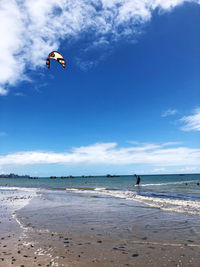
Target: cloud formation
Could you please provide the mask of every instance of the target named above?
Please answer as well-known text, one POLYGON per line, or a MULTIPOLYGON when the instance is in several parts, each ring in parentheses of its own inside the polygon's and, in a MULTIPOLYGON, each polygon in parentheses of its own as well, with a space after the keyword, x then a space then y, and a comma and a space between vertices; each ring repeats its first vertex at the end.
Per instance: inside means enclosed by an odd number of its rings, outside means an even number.
POLYGON ((91 36, 91 41, 82 49, 90 49, 91 47, 108 45, 121 39, 134 40, 141 31, 141 26, 151 19, 152 13, 155 9, 167 11, 185 2, 199 2, 195 0, 101 0, 13 0, 0 0, 0 35, 3 36, 0 43, 0 49, 2 52, 0 55, 0 95, 6 95, 10 86, 14 86, 19 82, 30 78, 26 74, 26 69, 36 69, 45 65, 45 59, 51 50, 58 50, 61 40, 68 40, 68 45, 85 35, 91 36))
POLYGON ((192 148, 181 146, 177 146, 178 143, 150 144, 132 145, 128 147, 118 147, 117 143, 96 143, 96 144, 74 148, 69 152, 60 153, 40 151, 33 151, 19 152, 6 155, 0 157, 0 168, 7 166, 21 166, 43 164, 82 164, 80 163, 89 164, 120 165, 129 165, 140 164, 143 166, 156 166, 160 167, 173 166, 180 166, 187 167, 198 166, 200 163, 200 148, 192 148))
POLYGON ((174 115, 178 113, 179 112, 175 109, 169 109, 167 110, 162 113, 162 117, 166 117, 174 115))
POLYGON ((195 109, 192 115, 186 116, 185 116, 182 118, 179 120, 185 125, 181 127, 181 130, 186 131, 200 131, 200 108, 196 108, 198 109, 195 109))

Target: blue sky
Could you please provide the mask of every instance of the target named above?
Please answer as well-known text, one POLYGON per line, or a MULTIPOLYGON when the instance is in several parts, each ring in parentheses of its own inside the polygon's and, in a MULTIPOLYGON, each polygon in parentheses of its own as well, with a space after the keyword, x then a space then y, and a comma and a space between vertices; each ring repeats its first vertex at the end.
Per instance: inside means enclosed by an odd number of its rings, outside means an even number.
MULTIPOLYGON (((119 173, 123 174, 142 173, 159 173, 200 172, 200 88, 200 34, 199 30, 200 12, 200 6, 194 1, 177 5, 178 1, 170 1, 156 5, 155 0, 155 8, 150 7, 146 11, 142 6, 140 15, 135 14, 127 21, 121 18, 116 31, 98 32, 97 28, 85 27, 80 31, 74 30, 73 34, 67 32, 67 27, 63 26, 64 34, 60 29, 62 23, 51 30, 59 30, 58 40, 46 35, 47 46, 41 42, 39 27, 33 18, 29 26, 36 36, 32 43, 23 43, 20 36, 16 42, 21 47, 22 59, 11 49, 6 51, 12 62, 16 65, 16 69, 6 63, 0 67, 6 77, 0 76, 0 173, 13 172, 44 176, 49 175, 69 175, 119 173), (56 62, 51 62, 51 66, 48 70, 45 65, 45 57, 49 48, 53 50, 59 50, 66 58, 67 66, 65 70, 56 62), (37 44, 37 40, 41 47, 41 54, 37 44), (27 49, 31 50, 27 58, 27 49)), ((127 6, 124 6, 123 12, 131 12, 130 1, 127 0, 127 6)), ((87 20, 91 13, 81 15, 87 20)), ((20 9, 15 2, 16 10, 20 13, 20 9)), ((61 7, 64 1, 56 1, 61 7)), ((59 8, 54 19, 61 13, 59 8)), ((43 32, 48 31, 45 23, 43 32)), ((11 37, 18 33, 14 32, 11 37)))

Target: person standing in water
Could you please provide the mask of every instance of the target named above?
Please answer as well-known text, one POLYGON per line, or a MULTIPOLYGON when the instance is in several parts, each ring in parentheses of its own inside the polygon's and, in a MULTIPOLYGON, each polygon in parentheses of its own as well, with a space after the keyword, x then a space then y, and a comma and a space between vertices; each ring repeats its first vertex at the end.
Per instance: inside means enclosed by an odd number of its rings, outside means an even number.
POLYGON ((141 180, 140 176, 139 176, 135 174, 134 175, 137 179, 136 184, 134 185, 139 185, 141 180))

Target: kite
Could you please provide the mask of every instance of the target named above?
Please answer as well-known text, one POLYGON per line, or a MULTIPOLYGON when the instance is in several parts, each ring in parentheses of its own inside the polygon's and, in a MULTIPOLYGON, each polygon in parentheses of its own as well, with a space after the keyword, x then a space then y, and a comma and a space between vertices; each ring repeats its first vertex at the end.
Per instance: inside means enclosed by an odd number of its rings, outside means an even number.
POLYGON ((65 60, 63 56, 59 53, 56 51, 52 51, 48 56, 48 58, 46 60, 46 64, 49 69, 50 67, 50 59, 53 59, 59 62, 63 67, 64 69, 65 67, 65 60))

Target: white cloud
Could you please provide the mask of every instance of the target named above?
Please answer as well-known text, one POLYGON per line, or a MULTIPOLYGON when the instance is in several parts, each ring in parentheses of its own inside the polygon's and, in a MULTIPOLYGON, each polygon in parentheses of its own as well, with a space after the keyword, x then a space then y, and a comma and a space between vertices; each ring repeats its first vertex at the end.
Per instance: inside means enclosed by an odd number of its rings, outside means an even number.
POLYGON ((147 148, 149 149, 153 149, 161 147, 165 147, 168 146, 166 147, 172 146, 179 145, 182 143, 180 142, 168 142, 160 144, 146 143, 144 143, 136 141, 129 141, 127 142, 133 145, 137 147, 136 148, 138 147, 139 150, 146 150, 147 148))
POLYGON ((68 164, 73 165, 82 163, 87 164, 122 165, 129 165, 140 164, 143 166, 161 167, 172 166, 179 166, 188 167, 198 166, 200 163, 200 148, 191 148, 182 146, 171 147, 167 147, 166 143, 159 145, 155 144, 150 146, 148 144, 140 147, 134 145, 125 148, 117 146, 117 143, 98 143, 90 146, 84 146, 72 149, 70 152, 60 153, 41 151, 31 151, 11 153, 11 154, 0 156, 0 167, 9 166, 21 166, 43 164, 68 164))
POLYGON ((180 128, 182 129, 180 130, 187 131, 200 131, 200 108, 197 108, 192 115, 186 116, 185 116, 179 120, 183 123, 184 123, 184 126, 180 128))
POLYGON ((25 95, 21 92, 17 92, 16 91, 15 96, 22 97, 25 95))
POLYGON ((165 146, 172 146, 179 145, 182 143, 180 142, 167 142, 162 144, 163 148, 165 146))
MULTIPOLYGON (((153 10, 158 9, 164 11, 168 11, 176 6, 186 2, 198 2, 194 0, 41 0, 25 0, 21 1, 15 0, 0 0, 0 36, 2 36, 0 44, 0 49, 2 52, 0 55, 0 94, 5 95, 8 87, 16 85, 19 82, 28 78, 26 75, 27 68, 36 69, 40 67, 45 67, 45 59, 51 50, 58 50, 61 40, 67 40, 69 45, 84 35, 92 36, 90 41, 82 49, 90 48, 99 45, 104 46, 121 39, 134 40, 141 31, 141 26, 150 20, 153 10)), ((93 66, 92 62, 87 62, 83 67, 93 66)))
POLYGON ((8 91, 0 86, 0 95, 5 95, 9 92, 8 91))
POLYGON ((167 110, 162 113, 162 117, 166 117, 174 115, 178 113, 179 112, 175 109, 169 109, 167 110))

